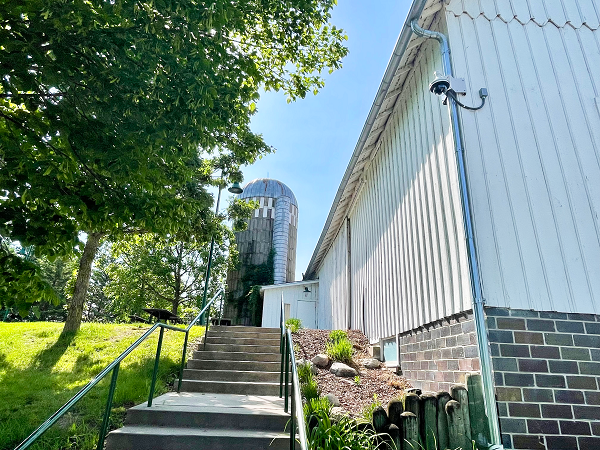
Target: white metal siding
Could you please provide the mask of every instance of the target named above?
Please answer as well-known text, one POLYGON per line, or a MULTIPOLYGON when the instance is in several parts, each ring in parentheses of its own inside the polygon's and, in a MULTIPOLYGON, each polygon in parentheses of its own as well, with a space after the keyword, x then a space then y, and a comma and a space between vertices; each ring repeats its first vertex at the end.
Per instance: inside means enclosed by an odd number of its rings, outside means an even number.
MULTIPOLYGON (((440 104, 439 98, 429 95, 428 84, 434 71, 441 68, 440 51, 437 42, 429 41, 422 46, 419 57, 380 139, 379 148, 364 175, 364 185, 349 216, 351 221, 352 327, 363 330, 372 341, 401 332, 470 308, 471 303, 470 284, 453 143, 447 107, 440 104)), ((344 233, 343 228, 319 271, 322 299, 331 279, 339 280, 340 290, 344 285, 344 233)), ((345 295, 329 295, 333 311, 344 311, 345 295)))
POLYGON ((462 112, 470 191, 473 203, 476 239, 482 272, 484 297, 488 305, 527 309, 593 313, 600 314, 600 117, 596 99, 600 96, 600 34, 598 27, 600 4, 595 0, 452 1, 448 7, 447 22, 456 76, 465 77, 471 93, 466 99, 466 103, 478 103, 477 90, 486 85, 490 94, 487 106, 477 113, 462 112))
POLYGON ((347 329, 347 324, 348 289, 347 274, 347 234, 346 227, 342 227, 323 262, 319 276, 319 285, 324 287, 320 290, 319 303, 317 308, 318 314, 318 327, 321 329, 347 329))

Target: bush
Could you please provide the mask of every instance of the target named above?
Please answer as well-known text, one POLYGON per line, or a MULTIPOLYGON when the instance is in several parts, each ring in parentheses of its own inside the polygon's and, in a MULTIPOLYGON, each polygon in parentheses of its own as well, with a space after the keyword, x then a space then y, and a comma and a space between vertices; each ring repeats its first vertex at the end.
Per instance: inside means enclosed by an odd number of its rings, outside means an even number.
POLYGON ((367 422, 371 422, 373 418, 373 411, 379 407, 382 407, 382 403, 378 400, 377 394, 373 394, 373 402, 369 405, 364 408, 361 413, 361 417, 367 422))
POLYGON ((371 450, 388 448, 388 444, 392 449, 396 447, 391 443, 382 442, 382 436, 377 434, 372 428, 359 426, 356 422, 348 417, 342 417, 334 423, 330 418, 331 410, 331 404, 325 399, 321 398, 311 400, 305 404, 304 408, 305 420, 308 425, 308 439, 309 449, 336 450, 371 450))
POLYGON ((300 389, 302 397, 309 401, 313 399, 318 399, 320 395, 320 390, 316 381, 317 380, 313 379, 306 383, 301 383, 300 389))
POLYGON ((347 339, 343 339, 333 342, 328 342, 326 346, 326 353, 332 360, 337 361, 344 363, 351 363, 354 350, 352 342, 347 339))
POLYGON ((348 336, 346 331, 342 330, 334 330, 330 332, 329 337, 329 341, 332 342, 337 342, 341 340, 348 340, 348 336))
POLYGON ((285 325, 292 333, 296 333, 298 331, 302 328, 302 323, 300 319, 294 318, 290 318, 285 321, 285 325))
POLYGON ((305 362, 305 363, 297 365, 297 370, 300 383, 306 383, 313 379, 314 379, 314 374, 312 372, 311 366, 310 362, 305 362))
POLYGON ((298 375, 300 383, 300 388, 302 396, 308 401, 312 399, 318 398, 320 395, 320 391, 316 380, 314 375, 312 371, 310 362, 306 362, 297 366, 298 375))

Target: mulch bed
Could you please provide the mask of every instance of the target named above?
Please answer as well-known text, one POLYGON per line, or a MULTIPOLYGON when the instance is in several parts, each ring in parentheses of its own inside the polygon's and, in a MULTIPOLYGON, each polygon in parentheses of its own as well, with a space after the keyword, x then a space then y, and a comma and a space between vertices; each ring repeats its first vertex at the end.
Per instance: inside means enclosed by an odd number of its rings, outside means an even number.
MULTIPOLYGON (((365 407, 373 403, 375 393, 378 401, 385 407, 389 401, 400 396, 404 390, 412 387, 403 377, 396 375, 393 371, 384 368, 376 369, 367 369, 362 366, 361 361, 372 357, 368 354, 369 343, 368 338, 361 332, 357 330, 348 330, 348 337, 353 342, 355 351, 353 367, 359 371, 360 383, 356 383, 353 378, 337 377, 329 372, 330 365, 323 369, 317 367, 318 373, 316 377, 322 395, 333 394, 340 400, 340 406, 354 417, 359 416, 365 407)), ((319 353, 324 353, 330 330, 322 330, 302 329, 293 335, 294 342, 297 346, 296 358, 310 360, 319 353)))

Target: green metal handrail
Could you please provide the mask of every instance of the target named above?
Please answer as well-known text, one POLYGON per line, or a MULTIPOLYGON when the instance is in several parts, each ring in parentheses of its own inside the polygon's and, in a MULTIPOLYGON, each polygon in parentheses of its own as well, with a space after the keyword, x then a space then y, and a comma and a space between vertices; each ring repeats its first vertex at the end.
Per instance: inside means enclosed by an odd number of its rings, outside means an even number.
POLYGON ((284 312, 283 295, 282 293, 281 303, 280 324, 281 332, 280 347, 281 353, 280 396, 281 398, 284 390, 284 409, 287 414, 288 410, 288 397, 291 397, 290 430, 290 449, 294 450, 296 442, 295 430, 297 422, 298 434, 298 439, 301 450, 308 450, 307 434, 302 401, 298 374, 291 331, 285 327, 284 320, 284 312), (291 376, 291 396, 289 390, 289 377, 291 371, 291 376), (285 371, 285 382, 284 379, 284 369, 285 371))
MULTIPOLYGON (((158 370, 164 330, 168 329, 185 333, 184 343, 178 388, 180 390, 189 334, 191 328, 210 307, 217 298, 225 292, 222 287, 185 329, 176 327, 163 323, 156 323, 131 345, 66 403, 53 414, 22 442, 14 450, 25 450, 77 403, 95 386, 107 375, 112 371, 111 382, 98 443, 97 450, 103 450, 106 433, 108 429, 110 415, 120 364, 128 355, 144 341, 159 327, 160 331, 155 360, 154 368, 148 401, 149 408, 152 404, 158 370)), ((209 312, 206 317, 205 341, 208 330, 209 312)))

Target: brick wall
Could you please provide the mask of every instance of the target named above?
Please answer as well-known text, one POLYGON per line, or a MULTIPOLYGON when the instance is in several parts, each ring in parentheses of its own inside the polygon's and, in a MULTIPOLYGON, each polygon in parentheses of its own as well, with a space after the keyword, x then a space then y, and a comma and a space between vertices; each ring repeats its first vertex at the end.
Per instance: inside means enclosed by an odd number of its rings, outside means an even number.
POLYGON ((503 442, 506 448, 535 450, 539 449, 582 450, 600 448, 600 316, 497 308, 486 308, 487 321, 503 442))
POLYGON ((427 391, 436 392, 441 390, 449 392, 452 385, 465 383, 465 377, 467 373, 479 372, 480 366, 472 311, 468 311, 426 325, 399 335, 400 355, 400 368, 402 375, 408 379, 414 387, 427 391))

